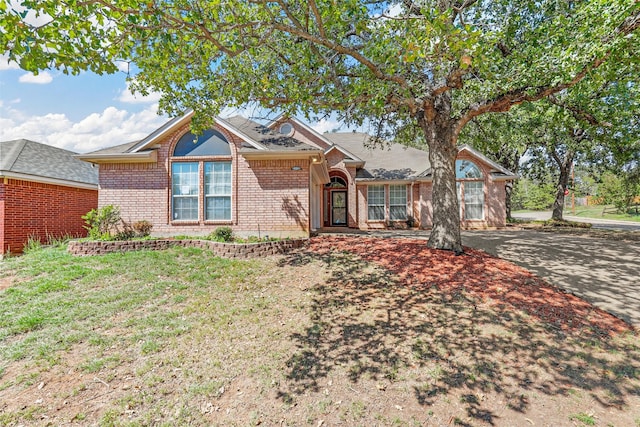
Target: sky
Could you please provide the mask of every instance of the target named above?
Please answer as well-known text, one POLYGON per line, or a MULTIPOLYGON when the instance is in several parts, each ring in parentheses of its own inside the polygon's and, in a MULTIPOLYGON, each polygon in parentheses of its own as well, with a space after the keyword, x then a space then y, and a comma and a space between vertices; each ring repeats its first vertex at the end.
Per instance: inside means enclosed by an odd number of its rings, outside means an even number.
MULTIPOLYGON (((84 153, 141 139, 148 135, 167 121, 169 117, 157 115, 159 94, 151 94, 146 97, 132 94, 128 89, 127 74, 123 72, 100 76, 87 71, 76 76, 68 76, 57 70, 42 71, 37 76, 21 69, 14 63, 9 63, 5 56, 0 55, 0 141, 26 139, 79 153, 84 153)), ((308 124, 321 133, 339 127, 339 123, 330 119, 308 124)), ((220 113, 222 117, 239 114, 249 117, 250 111, 227 110, 220 113)))

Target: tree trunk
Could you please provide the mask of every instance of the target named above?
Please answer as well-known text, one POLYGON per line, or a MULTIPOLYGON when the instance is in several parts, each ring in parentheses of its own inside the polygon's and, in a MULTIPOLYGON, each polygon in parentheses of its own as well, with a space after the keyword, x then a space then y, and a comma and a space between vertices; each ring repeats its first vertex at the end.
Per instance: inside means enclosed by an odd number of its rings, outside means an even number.
POLYGON ((507 221, 511 221, 513 220, 512 213, 512 205, 511 198, 513 190, 514 185, 513 181, 507 181, 505 187, 505 203, 506 217, 507 221))
POLYGON ((460 254, 463 252, 460 230, 460 212, 456 186, 455 163, 458 151, 456 141, 454 122, 449 119, 450 99, 446 98, 434 107, 438 111, 431 111, 432 114, 425 113, 418 121, 424 132, 429 149, 429 158, 431 165, 433 184, 432 192, 433 224, 427 245, 429 248, 447 250, 460 254))
POLYGON ((558 179, 556 197, 553 205, 552 218, 554 220, 563 221, 563 213, 565 196, 565 192, 568 188, 569 179, 574 156, 573 150, 568 149, 562 158, 554 151, 552 156, 558 165, 560 173, 558 179))

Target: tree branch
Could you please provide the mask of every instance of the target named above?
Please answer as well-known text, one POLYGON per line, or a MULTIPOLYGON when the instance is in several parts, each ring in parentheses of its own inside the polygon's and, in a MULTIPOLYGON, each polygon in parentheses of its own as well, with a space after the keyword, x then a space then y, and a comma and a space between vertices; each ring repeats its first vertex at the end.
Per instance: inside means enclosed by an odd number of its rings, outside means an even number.
POLYGON ((552 86, 544 86, 536 88, 526 87, 521 88, 510 91, 495 98, 472 106, 465 110, 458 121, 455 132, 457 135, 467 123, 475 117, 488 112, 506 112, 514 106, 526 102, 534 102, 574 86, 585 78, 589 72, 598 68, 609 58, 610 52, 603 56, 595 59, 586 65, 570 80, 564 83, 552 86), (528 94, 533 88, 533 93, 528 94))

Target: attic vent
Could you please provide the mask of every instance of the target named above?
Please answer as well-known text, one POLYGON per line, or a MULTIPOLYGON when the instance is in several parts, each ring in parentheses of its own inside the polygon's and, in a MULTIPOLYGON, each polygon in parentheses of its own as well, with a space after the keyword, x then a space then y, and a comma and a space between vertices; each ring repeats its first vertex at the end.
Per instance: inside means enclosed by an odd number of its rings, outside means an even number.
POLYGON ((294 128, 293 127, 290 123, 284 123, 280 126, 279 131, 279 133, 286 136, 290 136, 293 132, 294 128))

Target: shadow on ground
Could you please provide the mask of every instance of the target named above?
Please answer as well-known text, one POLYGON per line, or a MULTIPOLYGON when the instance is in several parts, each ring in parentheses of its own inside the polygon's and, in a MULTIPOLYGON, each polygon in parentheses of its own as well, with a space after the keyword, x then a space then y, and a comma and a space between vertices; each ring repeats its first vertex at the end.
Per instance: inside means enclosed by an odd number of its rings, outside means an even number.
MULTIPOLYGON (((297 349, 287 362, 287 383, 282 385, 279 397, 290 402, 298 395, 320 391, 322 381, 345 369, 352 384, 370 381, 385 384, 401 383, 412 390, 413 401, 424 408, 448 399, 463 407, 468 418, 489 425, 501 425, 514 414, 526 414, 533 421, 543 422, 558 415, 553 405, 539 405, 547 399, 566 398, 575 390, 583 390, 589 406, 595 403, 605 410, 621 410, 636 403, 640 394, 640 356, 635 336, 610 338, 586 329, 566 332, 554 325, 542 322, 512 307, 487 303, 459 287, 438 286, 445 277, 416 286, 409 285, 395 273, 373 265, 346 251, 336 250, 322 253, 307 252, 291 255, 282 264, 299 265, 320 262, 330 273, 329 280, 313 288, 313 302, 309 310, 311 324, 304 333, 290 336, 297 349)), ((455 425, 472 425, 457 419, 455 425)), ((458 256, 461 263, 471 261, 458 256)))
POLYGON ((548 233, 529 230, 521 231, 492 231, 464 232, 463 243, 468 246, 481 249, 492 255, 511 261, 546 279, 552 283, 581 297, 607 311, 636 326, 640 326, 640 249, 638 243, 593 238, 582 236, 548 233))

